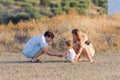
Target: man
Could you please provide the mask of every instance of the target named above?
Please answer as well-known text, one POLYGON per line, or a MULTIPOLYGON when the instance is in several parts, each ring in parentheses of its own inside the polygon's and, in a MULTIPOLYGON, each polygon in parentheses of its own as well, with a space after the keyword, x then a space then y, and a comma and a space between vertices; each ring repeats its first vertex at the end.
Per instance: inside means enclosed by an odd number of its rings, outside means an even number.
POLYGON ((42 62, 40 63, 44 62, 37 58, 41 55, 44 54, 46 54, 52 56, 62 57, 62 55, 60 54, 56 54, 56 52, 51 49, 51 51, 48 47, 48 43, 52 41, 54 39, 54 35, 53 32, 49 31, 47 31, 43 34, 45 35, 42 35, 36 36, 32 38, 28 41, 24 47, 23 54, 28 58, 32 58, 31 61, 34 62, 42 62))

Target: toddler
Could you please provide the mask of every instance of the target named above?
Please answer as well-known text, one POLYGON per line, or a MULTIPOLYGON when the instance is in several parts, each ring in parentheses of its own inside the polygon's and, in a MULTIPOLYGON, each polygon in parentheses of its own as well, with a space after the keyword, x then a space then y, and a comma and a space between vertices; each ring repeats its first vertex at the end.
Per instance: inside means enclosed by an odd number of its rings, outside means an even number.
POLYGON ((67 50, 65 56, 65 57, 68 61, 72 63, 76 62, 76 59, 75 61, 76 57, 76 54, 73 48, 71 47, 73 47, 72 42, 73 41, 69 40, 67 41, 66 42, 67 50))

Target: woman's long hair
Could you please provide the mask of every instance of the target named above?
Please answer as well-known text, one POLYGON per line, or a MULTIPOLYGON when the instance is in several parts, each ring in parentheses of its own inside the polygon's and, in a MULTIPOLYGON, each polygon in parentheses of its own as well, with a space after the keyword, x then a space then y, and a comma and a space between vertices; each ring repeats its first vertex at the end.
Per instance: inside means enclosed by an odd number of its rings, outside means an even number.
POLYGON ((73 29, 72 32, 72 34, 76 35, 78 38, 77 42, 78 41, 80 41, 81 44, 83 42, 83 38, 81 34, 80 30, 76 29, 73 29))

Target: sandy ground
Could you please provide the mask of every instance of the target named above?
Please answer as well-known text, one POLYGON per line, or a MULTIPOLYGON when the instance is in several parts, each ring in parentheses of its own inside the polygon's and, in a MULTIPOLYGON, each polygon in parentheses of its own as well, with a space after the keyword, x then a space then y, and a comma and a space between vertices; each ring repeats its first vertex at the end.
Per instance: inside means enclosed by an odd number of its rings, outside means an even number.
POLYGON ((119 52, 117 53, 104 53, 96 54, 93 59, 94 59, 95 62, 93 63, 88 62, 84 61, 85 62, 72 63, 66 62, 66 60, 62 58, 52 57, 50 57, 46 55, 41 56, 41 58, 46 62, 44 63, 32 63, 29 61, 30 59, 24 57, 23 54, 19 53, 5 53, 0 54, 0 80, 120 80, 120 54, 119 52))

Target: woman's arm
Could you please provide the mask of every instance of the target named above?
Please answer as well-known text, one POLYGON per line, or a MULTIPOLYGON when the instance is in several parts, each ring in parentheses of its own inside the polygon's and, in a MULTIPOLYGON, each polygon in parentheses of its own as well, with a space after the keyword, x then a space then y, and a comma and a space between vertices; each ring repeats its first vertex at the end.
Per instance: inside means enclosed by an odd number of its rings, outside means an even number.
POLYGON ((83 48, 81 47, 78 54, 76 55, 75 60, 76 61, 77 61, 82 52, 83 48))

